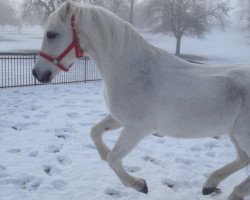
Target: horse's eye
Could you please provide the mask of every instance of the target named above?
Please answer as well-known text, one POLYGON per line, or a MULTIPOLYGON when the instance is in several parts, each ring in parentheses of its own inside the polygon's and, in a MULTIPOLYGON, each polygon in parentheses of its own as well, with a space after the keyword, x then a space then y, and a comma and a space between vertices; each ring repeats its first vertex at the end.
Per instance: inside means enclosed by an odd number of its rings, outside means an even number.
POLYGON ((55 39, 56 38, 58 34, 57 33, 49 32, 48 30, 47 34, 47 38, 50 39, 55 39))

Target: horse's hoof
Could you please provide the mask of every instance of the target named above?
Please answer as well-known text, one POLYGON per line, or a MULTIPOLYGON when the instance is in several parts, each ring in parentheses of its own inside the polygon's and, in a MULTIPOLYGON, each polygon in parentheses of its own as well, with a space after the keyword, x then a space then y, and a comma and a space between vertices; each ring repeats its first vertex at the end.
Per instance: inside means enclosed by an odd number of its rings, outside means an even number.
POLYGON ((208 188, 203 188, 202 191, 203 196, 204 195, 208 195, 212 193, 216 190, 216 188, 210 187, 208 188))
POLYGON ((148 189, 147 184, 145 180, 142 180, 142 183, 140 184, 140 188, 138 188, 138 191, 144 193, 144 194, 148 194, 148 189))

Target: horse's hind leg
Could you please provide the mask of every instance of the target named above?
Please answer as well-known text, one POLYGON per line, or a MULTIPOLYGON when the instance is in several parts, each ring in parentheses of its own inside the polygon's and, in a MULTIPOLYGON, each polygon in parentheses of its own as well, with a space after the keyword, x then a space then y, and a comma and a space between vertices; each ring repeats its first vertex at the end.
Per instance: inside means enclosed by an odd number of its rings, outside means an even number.
POLYGON ((145 134, 141 132, 137 132, 136 130, 132 129, 128 129, 124 128, 121 132, 121 134, 116 144, 108 156, 108 162, 109 166, 113 169, 123 184, 128 187, 131 187, 139 191, 144 193, 148 193, 148 189, 147 186, 146 181, 142 179, 136 178, 128 174, 124 169, 122 165, 122 159, 136 146, 145 135, 145 134))
POLYGON ((250 175, 249 177, 242 182, 242 183, 235 187, 228 200, 243 200, 246 196, 250 195, 250 175))
POLYGON ((109 149, 104 143, 102 139, 103 133, 110 130, 114 130, 120 128, 121 126, 118 122, 111 117, 111 115, 109 115, 106 117, 100 122, 93 127, 92 127, 90 135, 96 146, 99 154, 102 159, 106 161, 107 159, 107 157, 110 151, 109 149))
POLYGON ((215 191, 220 182, 221 182, 230 175, 248 165, 248 157, 245 152, 241 151, 236 141, 232 135, 231 138, 231 139, 235 146, 237 153, 237 159, 216 171, 211 174, 205 183, 202 191, 203 195, 207 195, 210 194, 215 191))

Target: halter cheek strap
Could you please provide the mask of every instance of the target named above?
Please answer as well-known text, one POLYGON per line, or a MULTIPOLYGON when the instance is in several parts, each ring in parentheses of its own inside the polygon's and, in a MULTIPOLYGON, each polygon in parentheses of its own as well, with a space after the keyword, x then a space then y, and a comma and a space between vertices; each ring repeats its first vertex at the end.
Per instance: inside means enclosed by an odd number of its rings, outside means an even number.
POLYGON ((80 41, 77 30, 75 26, 75 17, 76 16, 72 15, 71 20, 71 25, 73 37, 73 40, 71 44, 56 58, 54 58, 47 54, 42 52, 41 50, 38 54, 38 55, 50 62, 57 66, 57 67, 63 71, 68 72, 71 66, 67 67, 60 63, 62 59, 66 57, 70 52, 73 48, 75 51, 75 57, 78 58, 82 57, 84 56, 84 52, 80 46, 80 41))

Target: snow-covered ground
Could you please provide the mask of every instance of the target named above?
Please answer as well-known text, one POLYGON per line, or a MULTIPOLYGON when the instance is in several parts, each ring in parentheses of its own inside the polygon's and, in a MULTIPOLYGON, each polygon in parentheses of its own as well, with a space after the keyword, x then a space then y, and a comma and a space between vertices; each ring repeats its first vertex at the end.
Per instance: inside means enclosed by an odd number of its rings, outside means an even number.
POLYGON ((14 51, 14 52, 18 51, 33 50, 37 50, 41 48, 42 38, 44 30, 39 26, 30 27, 25 25, 22 29, 20 34, 19 34, 17 29, 12 27, 7 27, 6 26, 5 31, 0 30, 0 52, 10 52, 14 51))
MULTIPOLYGON (((202 56, 206 60, 200 60, 207 63, 233 64, 243 64, 250 63, 250 39, 249 35, 245 32, 241 32, 238 30, 230 29, 224 32, 216 30, 206 35, 204 40, 201 40, 194 38, 183 37, 181 49, 181 53, 191 55, 202 56)), ((174 53, 175 51, 176 40, 172 37, 164 35, 157 35, 145 34, 145 38, 149 40, 149 41, 157 46, 167 50, 171 53, 174 53)))
MULTIPOLYGON (((201 192, 202 186, 208 174, 229 162, 235 158, 235 151, 227 136, 217 139, 212 138, 204 139, 179 140, 166 137, 161 138, 151 135, 144 139, 124 161, 126 168, 132 175, 147 179, 149 190, 149 195, 142 194, 122 185, 114 173, 104 161, 100 160, 94 145, 89 136, 91 126, 108 114, 102 98, 101 84, 72 84, 70 85, 44 86, 0 90, 0 200, 111 200, 115 199, 128 200, 207 200, 211 199, 218 200, 225 200, 235 185, 241 182, 248 174, 246 169, 237 172, 221 184, 222 194, 214 196, 202 196, 201 192)), ((183 38, 182 53, 198 55, 209 59, 204 62, 213 63, 250 63, 250 49, 249 40, 244 33, 239 33, 234 30, 226 32, 213 32, 207 35, 205 40, 183 38)), ((0 32, 0 51, 5 51, 39 49, 41 45, 42 29, 36 27, 23 29, 23 33, 19 36, 14 29, 0 32)), ((147 40, 173 53, 175 46, 174 38, 166 36, 143 34, 147 40)), ((105 138, 109 146, 113 146, 118 135, 118 130, 108 134, 105 138)))
MULTIPOLYGON (((246 169, 240 171, 227 179, 221 186, 222 194, 218 196, 202 196, 201 191, 203 183, 210 172, 235 159, 235 152, 230 141, 226 136, 219 139, 210 138, 204 139, 179 140, 165 137, 161 138, 151 135, 144 139, 127 158, 124 163, 128 171, 135 176, 142 177, 147 180, 149 191, 148 196, 123 186, 114 173, 104 161, 100 160, 95 147, 89 136, 91 126, 108 114, 103 102, 101 84, 72 84, 68 85, 30 87, 1 90, 0 101, 0 131, 0 200, 111 200, 115 199, 128 200, 195 200, 225 200, 227 196, 234 186, 246 177, 247 173, 246 169)), ((118 131, 107 134, 105 138, 109 146, 113 146, 118 135, 118 131)))

